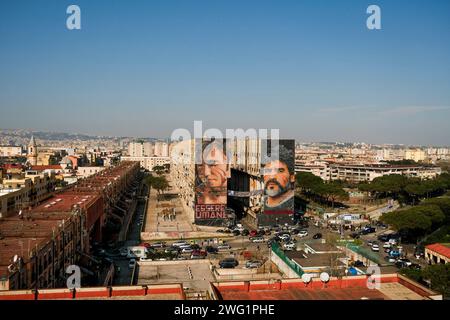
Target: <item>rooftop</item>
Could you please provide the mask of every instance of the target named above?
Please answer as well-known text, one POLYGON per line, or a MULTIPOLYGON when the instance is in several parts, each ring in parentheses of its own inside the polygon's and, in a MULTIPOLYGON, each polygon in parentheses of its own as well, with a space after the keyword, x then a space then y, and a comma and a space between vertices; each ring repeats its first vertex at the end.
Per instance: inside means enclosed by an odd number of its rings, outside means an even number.
POLYGON ((61 165, 33 165, 35 166, 31 166, 31 170, 41 171, 48 170, 60 170, 62 169, 61 165))
POLYGON ((417 300, 442 299, 442 297, 434 292, 400 275, 394 274, 380 276, 380 284, 379 288, 369 289, 367 285, 367 280, 366 276, 361 276, 343 277, 342 279, 332 278, 326 284, 315 278, 307 285, 299 279, 286 279, 279 282, 267 281, 233 282, 229 282, 213 283, 219 298, 225 300, 359 300, 363 299, 378 300, 417 300))
POLYGON ((340 250, 335 246, 328 243, 305 243, 305 247, 306 246, 310 248, 316 252, 340 252, 340 250))
POLYGON ((438 243, 434 243, 436 244, 427 245, 426 248, 433 251, 450 259, 450 244, 448 243, 444 244, 438 243))
MULTIPOLYGON (((345 266, 345 264, 338 259, 337 258, 337 254, 331 254, 326 253, 322 254, 308 254, 306 258, 304 257, 296 257, 292 259, 294 261, 299 265, 304 268, 319 267, 327 267, 331 266, 332 262, 337 266, 345 266)), ((341 256, 345 256, 342 253, 341 256)))
POLYGON ((210 282, 214 280, 213 274, 211 273, 209 260, 186 260, 182 261, 162 261, 140 262, 138 270, 137 279, 139 285, 178 283, 182 283, 186 287, 204 290, 208 288, 210 282))
POLYGON ((33 214, 37 212, 41 213, 48 212, 46 213, 59 212, 71 212, 76 205, 82 208, 87 208, 100 197, 93 192, 90 194, 85 194, 81 195, 75 194, 67 194, 63 193, 57 194, 53 197, 34 208, 32 211, 33 214))

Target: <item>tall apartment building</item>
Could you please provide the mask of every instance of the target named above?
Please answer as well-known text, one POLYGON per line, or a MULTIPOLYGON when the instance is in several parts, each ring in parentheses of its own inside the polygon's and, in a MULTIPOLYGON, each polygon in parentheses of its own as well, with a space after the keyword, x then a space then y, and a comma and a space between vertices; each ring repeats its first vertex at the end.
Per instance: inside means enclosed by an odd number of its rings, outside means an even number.
POLYGON ((422 161, 424 161, 426 158, 426 152, 420 149, 407 149, 405 152, 405 159, 409 160, 413 160, 417 162, 422 161))
POLYGON ((159 141, 156 141, 154 144, 154 156, 163 157, 168 157, 169 155, 169 147, 168 143, 159 141))
POLYGON ((154 151, 153 144, 149 142, 130 142, 129 146, 128 147, 128 155, 132 157, 146 157, 153 156, 154 151))
POLYGON ((334 174, 334 177, 332 171, 328 162, 322 161, 305 162, 305 161, 296 160, 295 165, 295 169, 296 173, 299 172, 309 172, 321 178, 325 181, 333 180, 337 178, 334 174))
POLYGON ((406 159, 405 156, 405 150, 403 149, 389 149, 385 148, 381 150, 377 150, 376 153, 375 159, 378 161, 397 161, 406 159))
POLYGON ((280 162, 268 160, 266 154, 269 147, 260 139, 232 139, 224 141, 222 146, 218 147, 214 141, 197 139, 176 142, 171 145, 171 179, 178 190, 184 206, 192 222, 199 224, 217 223, 213 218, 229 216, 229 211, 224 211, 232 209, 238 218, 244 217, 248 218, 250 223, 257 225, 268 225, 278 223, 291 223, 294 215, 293 193, 294 175, 294 140, 280 140, 280 162), (284 180, 285 185, 280 193, 285 192, 286 197, 283 205, 269 206, 271 198, 276 198, 280 195, 264 195, 269 179, 276 180, 277 176, 271 176, 274 170, 274 166, 280 167, 277 172, 283 171, 288 179, 284 180), (226 166, 221 163, 210 165, 206 158, 214 159, 213 163, 221 159, 226 159, 226 166), (220 190, 215 184, 221 174, 222 170, 222 178, 226 178, 220 190), (215 192, 217 198, 205 196, 209 192, 215 192), (220 215, 210 210, 220 210, 220 215), (212 180, 208 182, 208 176, 213 176, 212 180), (213 174, 213 169, 220 173, 213 174), (286 155, 291 158, 286 160, 286 155))
POLYGON ((21 156, 22 154, 22 147, 20 146, 0 146, 0 157, 8 157, 21 156))
POLYGON ((170 158, 168 157, 146 156, 122 156, 121 158, 120 156, 120 161, 130 161, 139 162, 141 167, 151 172, 152 172, 154 167, 157 166, 163 166, 167 164, 170 164, 170 158))
POLYGON ((128 149, 128 156, 133 157, 169 157, 169 147, 168 143, 160 141, 153 142, 155 143, 149 142, 130 142, 128 149))

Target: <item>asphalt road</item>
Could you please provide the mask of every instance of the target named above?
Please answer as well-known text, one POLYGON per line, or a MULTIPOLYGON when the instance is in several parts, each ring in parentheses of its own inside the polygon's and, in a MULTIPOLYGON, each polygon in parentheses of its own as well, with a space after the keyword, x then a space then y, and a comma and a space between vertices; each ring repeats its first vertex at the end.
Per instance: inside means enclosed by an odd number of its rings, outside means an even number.
MULTIPOLYGON (((141 201, 137 204, 129 229, 127 239, 122 247, 134 246, 140 243, 140 225, 138 225, 141 215, 143 218, 145 207, 145 203, 141 201)), ((112 258, 116 267, 116 271, 113 283, 113 285, 128 285, 131 283, 132 273, 132 269, 129 268, 129 260, 125 257, 117 256, 112 258)))

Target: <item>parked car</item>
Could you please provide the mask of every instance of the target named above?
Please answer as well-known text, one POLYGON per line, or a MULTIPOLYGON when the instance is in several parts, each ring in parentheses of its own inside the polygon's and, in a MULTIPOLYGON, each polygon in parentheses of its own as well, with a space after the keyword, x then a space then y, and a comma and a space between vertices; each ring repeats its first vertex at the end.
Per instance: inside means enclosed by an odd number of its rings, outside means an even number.
POLYGON ((313 237, 313 239, 321 239, 322 238, 322 234, 320 233, 316 233, 313 237))
POLYGON ((153 248, 161 248, 165 247, 165 243, 163 242, 157 242, 150 244, 150 247, 153 248))
POLYGON ((362 261, 358 260, 356 260, 353 265, 356 267, 364 267, 364 263, 362 261))
POLYGON ((210 246, 206 246, 205 250, 206 250, 207 253, 214 254, 218 253, 218 249, 216 247, 210 246))
POLYGON ((412 266, 412 262, 408 259, 404 258, 400 259, 397 260, 399 261, 405 264, 405 265, 409 267, 411 264, 412 266))
POLYGON ((391 250, 389 253, 390 256, 393 257, 400 257, 401 253, 399 251, 395 250, 391 250))
POLYGON ((265 233, 265 230, 261 230, 263 229, 257 231, 257 236, 261 236, 261 237, 265 235, 266 231, 265 233))
POLYGON ((129 264, 130 265, 128 265, 130 269, 133 269, 136 265, 136 259, 130 259, 129 264))
POLYGON ((218 246, 217 247, 218 251, 229 250, 231 249, 231 246, 228 244, 223 244, 218 246))
POLYGON ((128 248, 124 247, 120 249, 120 256, 125 257, 128 255, 128 248))
POLYGON ((258 268, 262 266, 262 262, 258 260, 249 260, 248 262, 247 260, 245 267, 250 269, 254 268, 258 268))
POLYGON ((383 245, 383 248, 391 248, 391 243, 387 242, 386 241, 383 245))
POLYGON ((232 231, 232 233, 234 236, 238 236, 242 233, 237 229, 236 229, 232 231))
POLYGON ((207 254, 207 252, 203 250, 194 250, 191 255, 191 259, 202 259, 206 258, 207 254))
POLYGON ((263 243, 265 241, 263 237, 259 236, 254 236, 256 237, 250 237, 249 240, 254 243, 263 243))
POLYGON ((256 235, 258 234, 257 230, 252 230, 249 232, 249 236, 252 237, 258 236, 256 235))
POLYGON ((270 248, 275 241, 276 240, 270 239, 267 241, 267 246, 270 248))
POLYGON ((188 245, 189 244, 185 241, 177 241, 173 243, 172 246, 179 247, 184 245, 188 245))
POLYGON ((397 240, 393 238, 391 238, 387 241, 392 245, 396 245, 397 244, 397 240))
POLYGON ((182 254, 187 253, 192 253, 194 250, 192 248, 188 247, 183 247, 185 248, 182 248, 181 252, 182 254))
POLYGON ((237 260, 233 258, 226 258, 222 260, 219 263, 220 268, 235 268, 239 264, 237 260))
POLYGON ((244 229, 241 233, 242 236, 248 236, 249 234, 250 233, 248 229, 244 229))
POLYGON ((278 238, 283 241, 288 241, 292 238, 291 237, 290 235, 285 233, 285 234, 278 235, 278 238))
POLYGON ((308 236, 308 232, 306 230, 302 230, 298 232, 298 236, 300 237, 304 237, 308 236))
POLYGON ((388 255, 389 256, 385 256, 384 258, 387 262, 391 263, 395 263, 397 260, 396 258, 388 255))
POLYGON ((401 269, 402 268, 406 268, 407 266, 407 264, 399 259, 399 260, 396 261, 395 264, 396 267, 401 269))
POLYGON ((378 252, 379 252, 380 248, 379 250, 379 245, 377 244, 373 244, 371 249, 373 250, 371 251, 378 252))
POLYGON ((359 233, 355 232, 351 234, 351 237, 354 239, 359 239, 360 237, 359 233))
POLYGON ((207 256, 208 254, 209 253, 205 250, 199 249, 194 249, 193 254, 207 256))
POLYGON ((284 244, 283 247, 285 250, 295 250, 296 248, 296 244, 294 242, 291 242, 284 244))
POLYGON ((178 254, 181 250, 179 247, 171 247, 167 248, 163 251, 166 253, 174 254, 178 254))
POLYGON ((389 240, 389 236, 387 235, 380 235, 379 237, 378 235, 378 240, 384 242, 388 242, 389 240))

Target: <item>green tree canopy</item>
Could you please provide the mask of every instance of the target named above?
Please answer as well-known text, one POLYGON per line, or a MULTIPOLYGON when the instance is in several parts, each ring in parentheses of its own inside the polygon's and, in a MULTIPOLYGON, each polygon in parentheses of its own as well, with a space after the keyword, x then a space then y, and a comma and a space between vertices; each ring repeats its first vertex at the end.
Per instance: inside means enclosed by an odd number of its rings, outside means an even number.
POLYGON ((437 264, 428 266, 423 270, 422 275, 423 278, 430 281, 432 289, 442 294, 446 298, 450 298, 450 264, 437 264))
POLYGON ((425 200, 421 202, 421 205, 435 205, 439 207, 444 214, 447 222, 450 222, 450 197, 440 197, 438 198, 433 198, 425 200))
POLYGON ((435 205, 428 205, 424 206, 418 206, 386 213, 382 215, 380 219, 384 222, 392 226, 396 231, 405 231, 422 234, 425 232, 430 230, 433 225, 439 225, 445 220, 445 216, 440 208, 435 205))
POLYGON ((296 174, 296 186, 302 190, 306 192, 311 192, 320 186, 323 185, 323 180, 319 177, 309 172, 300 172, 296 174))

